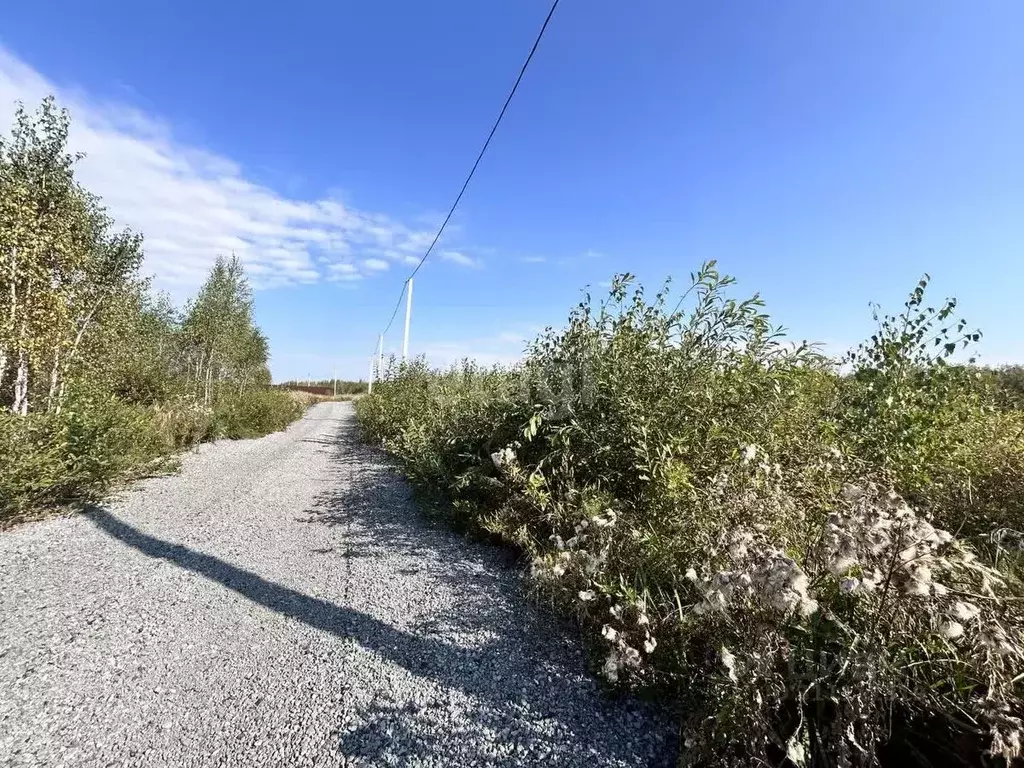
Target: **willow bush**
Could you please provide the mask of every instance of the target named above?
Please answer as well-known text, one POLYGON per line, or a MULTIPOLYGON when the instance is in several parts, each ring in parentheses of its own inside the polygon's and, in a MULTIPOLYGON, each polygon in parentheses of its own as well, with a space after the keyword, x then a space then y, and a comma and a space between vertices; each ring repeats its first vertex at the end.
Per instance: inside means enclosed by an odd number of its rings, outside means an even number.
POLYGON ((758 296, 740 302, 730 296, 733 280, 705 264, 679 297, 666 286, 650 300, 628 275, 617 277, 606 301, 586 300, 573 310, 564 329, 541 334, 514 369, 484 369, 469 363, 444 371, 430 371, 423 361, 397 366, 356 406, 365 435, 385 446, 419 485, 447 496, 455 519, 519 547, 528 558, 537 593, 578 618, 595 653, 597 670, 611 683, 666 692, 681 714, 682 762, 705 765, 870 765, 951 752, 972 759, 1011 759, 1021 752, 1021 591, 1013 574, 1012 532, 1022 530, 1022 413, 999 405, 978 369, 949 363, 951 354, 976 340, 950 303, 929 310, 923 280, 898 316, 878 316, 875 336, 839 363, 788 339, 770 321, 758 296))

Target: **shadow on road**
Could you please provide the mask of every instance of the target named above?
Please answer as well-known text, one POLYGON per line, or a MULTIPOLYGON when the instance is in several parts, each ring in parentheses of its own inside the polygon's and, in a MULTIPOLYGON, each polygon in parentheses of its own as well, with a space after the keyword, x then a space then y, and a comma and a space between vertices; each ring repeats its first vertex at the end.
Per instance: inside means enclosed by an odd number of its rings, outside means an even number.
POLYGON ((364 612, 304 594, 210 555, 148 535, 99 507, 85 513, 104 532, 148 556, 164 560, 216 582, 258 604, 317 629, 354 641, 412 673, 474 698, 474 729, 461 734, 453 721, 443 749, 437 742, 445 712, 422 711, 388 699, 389 691, 382 691, 357 713, 363 725, 341 737, 340 750, 378 761, 393 761, 395 743, 415 744, 421 754, 442 754, 472 763, 492 758, 487 750, 498 740, 520 743, 535 755, 538 744, 552 746, 575 761, 586 753, 589 765, 671 765, 673 749, 667 742, 657 756, 622 734, 635 728, 636 736, 660 726, 642 706, 603 697, 593 680, 580 676, 580 652, 567 650, 562 627, 537 614, 512 576, 500 574, 506 556, 497 548, 471 543, 421 518, 411 506, 407 485, 394 475, 383 456, 358 441, 352 415, 341 420, 338 439, 307 439, 332 455, 332 480, 304 522, 347 526, 335 547, 311 551, 312 556, 337 558, 337 567, 344 567, 341 557, 399 556, 394 578, 412 575, 433 580, 437 588, 456 591, 458 598, 401 629, 364 612))

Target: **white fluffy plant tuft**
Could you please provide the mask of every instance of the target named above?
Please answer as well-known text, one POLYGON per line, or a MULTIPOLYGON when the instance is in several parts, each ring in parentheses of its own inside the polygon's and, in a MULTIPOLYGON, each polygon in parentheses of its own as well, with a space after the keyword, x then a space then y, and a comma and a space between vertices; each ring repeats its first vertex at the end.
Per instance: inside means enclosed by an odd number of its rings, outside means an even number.
POLYGON ((700 576, 700 567, 687 574, 700 598, 690 607, 689 633, 715 635, 722 674, 710 687, 719 719, 691 722, 688 738, 696 756, 722 755, 725 742, 743 734, 740 751, 761 755, 774 746, 790 757, 827 754, 833 765, 869 765, 891 729, 893 712, 907 719, 939 712, 958 712, 976 728, 987 733, 990 751, 1009 761, 1020 756, 1022 740, 1020 672, 1024 665, 1019 625, 1011 614, 1012 598, 998 572, 980 562, 966 545, 924 519, 897 495, 870 482, 846 485, 803 558, 790 557, 758 531, 738 529, 729 536, 729 567, 700 576), (789 730, 779 728, 778 712, 794 712, 789 730))

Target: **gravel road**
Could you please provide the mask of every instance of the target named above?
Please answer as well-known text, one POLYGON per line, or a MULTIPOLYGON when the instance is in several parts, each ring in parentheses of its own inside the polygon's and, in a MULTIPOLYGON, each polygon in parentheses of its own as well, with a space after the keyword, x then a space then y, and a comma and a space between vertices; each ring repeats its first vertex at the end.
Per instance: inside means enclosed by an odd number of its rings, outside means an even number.
POLYGON ((672 765, 672 727, 630 699, 609 699, 588 675, 574 633, 529 605, 518 572, 500 549, 473 543, 419 516, 407 488, 378 452, 359 443, 351 404, 325 402, 284 432, 256 440, 208 444, 185 457, 181 474, 143 481, 106 506, 80 515, 32 523, 0 535, 0 766, 625 766, 672 765))

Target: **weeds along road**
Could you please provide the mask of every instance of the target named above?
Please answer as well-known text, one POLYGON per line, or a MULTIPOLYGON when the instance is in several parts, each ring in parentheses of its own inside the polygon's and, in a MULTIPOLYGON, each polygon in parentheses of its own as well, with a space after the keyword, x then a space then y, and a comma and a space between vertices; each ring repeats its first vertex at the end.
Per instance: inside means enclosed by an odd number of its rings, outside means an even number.
POLYGON ((627 766, 671 764, 671 727, 628 699, 609 700, 587 674, 573 633, 529 605, 518 574, 500 550, 471 542, 421 518, 404 483, 375 451, 358 442, 351 403, 323 403, 286 431, 257 440, 212 443, 185 457, 182 474, 143 481, 111 504, 84 514, 24 525, 0 536, 0 766, 147 766, 514 765, 627 766))

